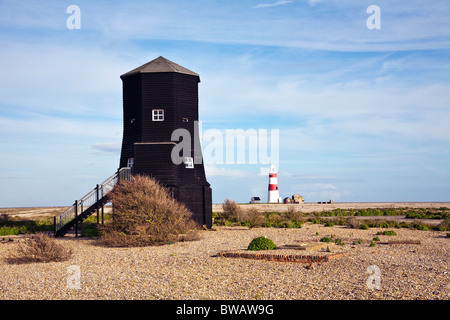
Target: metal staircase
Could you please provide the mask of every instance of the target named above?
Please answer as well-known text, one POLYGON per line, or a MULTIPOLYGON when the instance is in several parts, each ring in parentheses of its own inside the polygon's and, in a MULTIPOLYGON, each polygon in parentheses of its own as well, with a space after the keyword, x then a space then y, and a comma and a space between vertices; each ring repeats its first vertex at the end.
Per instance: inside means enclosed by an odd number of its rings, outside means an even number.
POLYGON ((63 236, 74 227, 75 229, 75 236, 78 236, 78 227, 82 227, 82 222, 96 211, 97 213, 97 223, 99 223, 100 213, 101 212, 102 224, 103 222, 104 205, 109 201, 109 194, 118 182, 124 179, 130 179, 131 175, 131 169, 127 167, 120 169, 102 183, 96 185, 96 187, 80 199, 75 201, 73 205, 69 207, 60 214, 54 217, 54 236, 59 237, 63 236))

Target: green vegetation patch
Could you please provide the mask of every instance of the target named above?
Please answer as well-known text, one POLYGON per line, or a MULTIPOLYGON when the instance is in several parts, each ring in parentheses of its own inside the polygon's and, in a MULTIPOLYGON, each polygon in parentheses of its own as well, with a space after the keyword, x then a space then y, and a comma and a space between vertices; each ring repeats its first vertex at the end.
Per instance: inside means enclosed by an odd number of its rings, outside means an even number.
POLYGON ((334 240, 330 237, 325 237, 327 236, 323 237, 320 239, 320 242, 334 242, 334 240))
POLYGON ((376 233, 379 234, 383 235, 394 236, 398 234, 395 231, 391 230, 387 230, 385 231, 376 233))
POLYGON ((272 250, 276 249, 276 246, 273 241, 263 236, 262 237, 258 237, 253 239, 248 246, 248 250, 256 251, 265 250, 272 250))
POLYGON ((0 214, 0 236, 14 235, 23 234, 30 234, 39 232, 52 231, 53 229, 53 224, 51 218, 35 220, 22 219, 18 218, 13 218, 5 214, 0 214))

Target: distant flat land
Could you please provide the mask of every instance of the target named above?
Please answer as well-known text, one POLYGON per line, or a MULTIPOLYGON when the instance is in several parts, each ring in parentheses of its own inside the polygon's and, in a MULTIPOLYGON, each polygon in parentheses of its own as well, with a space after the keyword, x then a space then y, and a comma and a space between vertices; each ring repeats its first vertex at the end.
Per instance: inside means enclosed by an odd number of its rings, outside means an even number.
MULTIPOLYGON (((281 212, 286 211, 291 207, 295 208, 299 211, 305 213, 315 213, 329 211, 336 209, 379 209, 408 208, 412 209, 417 208, 425 208, 429 209, 434 208, 441 208, 443 207, 450 208, 450 202, 362 202, 358 203, 340 203, 322 204, 314 203, 292 204, 271 204, 267 203, 255 204, 239 204, 243 210, 247 210, 251 208, 255 208, 260 212, 281 212)), ((404 215, 393 215, 389 216, 357 216, 358 219, 376 219, 395 220, 399 222, 411 222, 413 219, 406 219, 404 215)), ((440 219, 414 219, 420 222, 425 222, 431 225, 438 225, 444 220, 440 219)), ((213 204, 213 212, 223 212, 222 204, 213 204)))
MULTIPOLYGON (((359 203, 342 203, 322 204, 314 203, 292 204, 270 204, 268 203, 254 204, 245 203, 240 205, 242 209, 246 210, 254 208, 261 212, 280 212, 287 211, 289 207, 296 208, 298 211, 306 213, 323 212, 338 209, 364 209, 377 208, 381 209, 388 208, 438 208, 445 207, 450 208, 450 202, 363 202, 359 203)), ((12 217, 34 220, 39 219, 48 219, 61 213, 68 207, 26 207, 22 208, 0 208, 0 215, 5 213, 12 217)), ((378 219, 395 220, 399 222, 403 221, 410 222, 412 219, 405 219, 404 215, 396 216, 370 216, 371 219, 378 219)), ((441 219, 415 219, 433 225, 439 225, 443 220, 441 219)), ((223 212, 222 204, 213 204, 213 212, 223 212)), ((111 206, 105 206, 105 213, 111 212, 111 206)), ((356 218, 365 219, 370 217, 362 216, 356 218)))
MULTIPOLYGON (((342 203, 325 204, 312 203, 294 204, 271 204, 267 203, 255 204, 239 204, 245 210, 252 208, 256 208, 258 211, 265 212, 263 211, 271 212, 269 211, 282 212, 288 210, 289 207, 294 207, 299 211, 307 213, 327 211, 333 210, 338 208, 343 209, 386 208, 438 208, 445 207, 450 208, 450 202, 374 202, 342 203)), ((22 208, 0 208, 0 214, 6 213, 12 217, 25 218, 39 218, 52 217, 64 211, 68 207, 26 207, 22 208)), ((213 204, 212 212, 223 212, 222 204, 213 204)), ((105 207, 105 212, 109 212, 111 209, 110 205, 105 207)))
MULTIPOLYGON (((436 208, 445 207, 450 208, 450 202, 366 202, 342 203, 336 202, 338 203, 326 204, 311 203, 295 204, 271 204, 267 203, 253 204, 239 204, 244 209, 255 208, 260 211, 275 211, 280 212, 288 210, 289 207, 293 207, 302 212, 308 213, 315 212, 328 211, 336 209, 348 209, 381 208, 436 208)), ((213 204, 213 212, 223 212, 222 204, 213 204)))
MULTIPOLYGON (((63 212, 67 207, 26 207, 22 208, 0 208, 0 215, 5 213, 12 217, 15 217, 25 219, 35 219, 51 217, 55 216, 63 212)), ((109 206, 105 206, 105 212, 109 212, 111 207, 109 206)))

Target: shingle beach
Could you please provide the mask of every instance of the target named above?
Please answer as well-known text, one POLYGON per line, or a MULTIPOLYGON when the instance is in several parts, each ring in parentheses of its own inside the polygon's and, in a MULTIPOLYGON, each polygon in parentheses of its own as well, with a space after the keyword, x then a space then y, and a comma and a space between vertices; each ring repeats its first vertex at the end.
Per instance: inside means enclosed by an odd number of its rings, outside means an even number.
MULTIPOLYGON (((378 232, 386 229, 374 228, 363 230, 339 226, 327 227, 317 224, 305 223, 302 228, 269 228, 217 227, 218 231, 202 230, 200 240, 152 247, 130 248, 109 248, 98 245, 95 239, 75 238, 69 236, 55 241, 73 248, 74 254, 70 260, 62 262, 20 264, 10 264, 4 259, 14 248, 18 240, 0 243, 0 299, 285 299, 433 299, 448 300, 450 296, 450 263, 449 249, 450 239, 446 238, 446 232, 405 229, 395 229, 396 236, 378 235, 380 242, 374 247, 368 246, 378 232), (221 257, 220 252, 245 250, 252 239, 259 236, 265 236, 273 240, 278 246, 303 243, 318 242, 322 237, 332 235, 343 240, 345 245, 330 245, 330 254, 345 253, 329 261, 310 264, 221 257), (76 266, 80 272, 79 289, 72 288, 69 283, 73 276, 70 266, 76 266), (374 277, 379 277, 378 288, 375 284, 374 277), (352 244, 360 238, 361 244, 352 244)), ((276 254, 280 252, 307 255, 324 255, 329 253, 319 251, 273 250, 276 254)))

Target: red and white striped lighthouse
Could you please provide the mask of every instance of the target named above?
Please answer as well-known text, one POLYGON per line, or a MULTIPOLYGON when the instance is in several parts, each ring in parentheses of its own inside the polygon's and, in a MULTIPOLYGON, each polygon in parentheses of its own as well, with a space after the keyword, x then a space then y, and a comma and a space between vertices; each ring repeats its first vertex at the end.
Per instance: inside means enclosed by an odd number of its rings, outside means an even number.
POLYGON ((277 178, 277 173, 275 167, 271 164, 269 171, 269 176, 268 197, 268 203, 278 203, 279 201, 279 194, 277 178))

